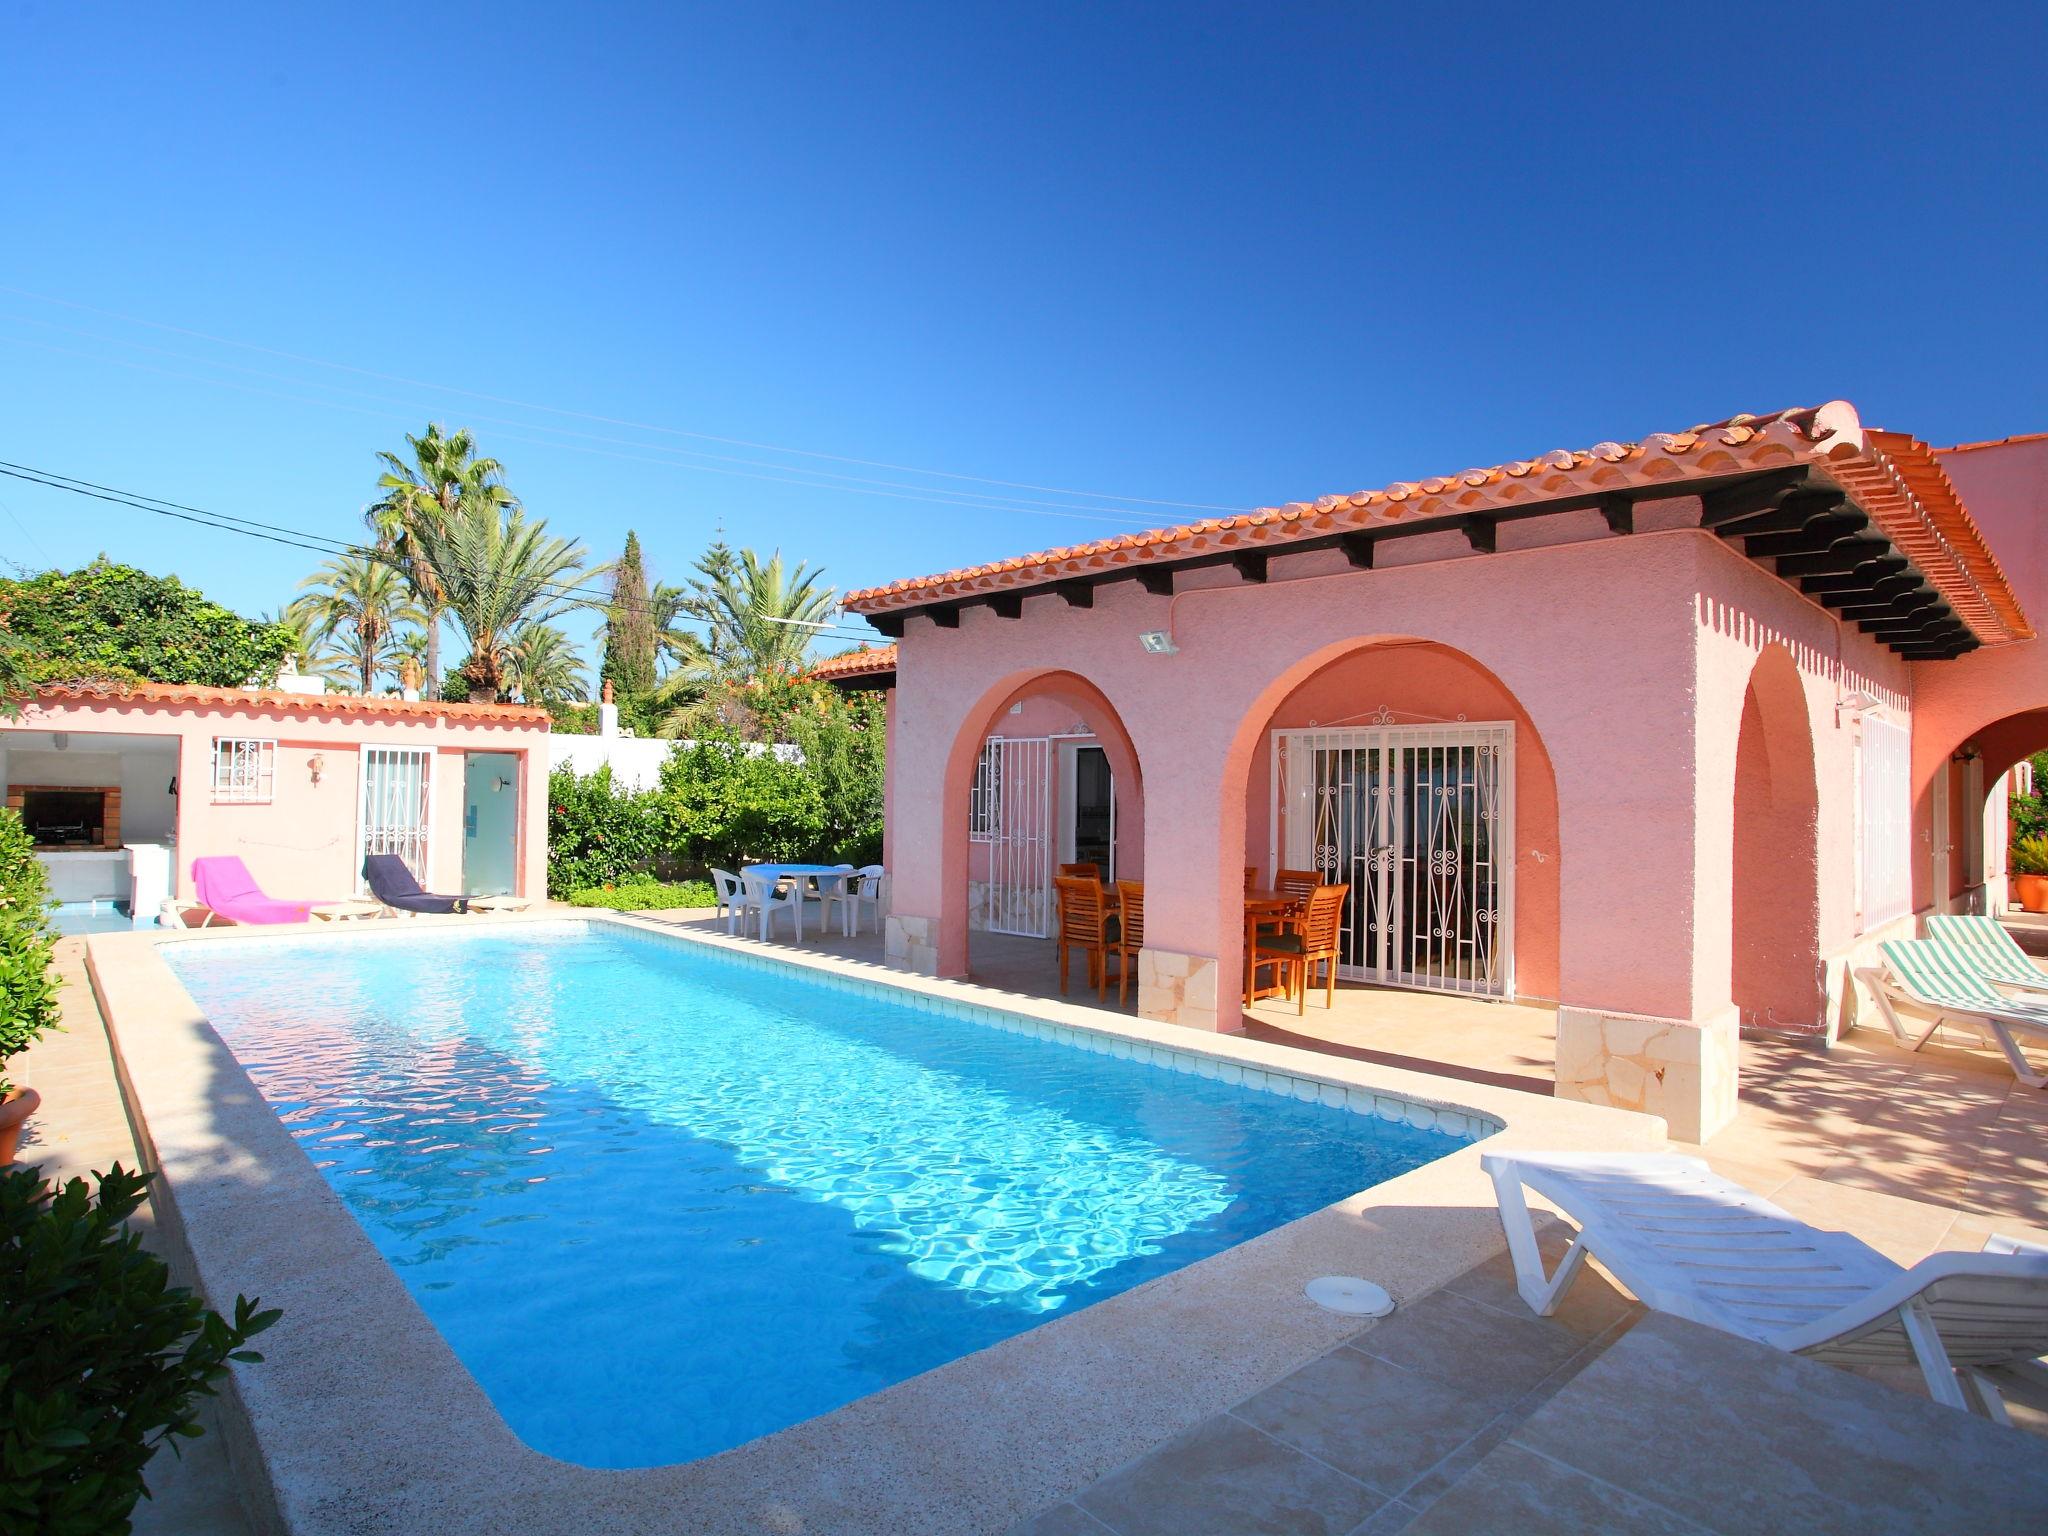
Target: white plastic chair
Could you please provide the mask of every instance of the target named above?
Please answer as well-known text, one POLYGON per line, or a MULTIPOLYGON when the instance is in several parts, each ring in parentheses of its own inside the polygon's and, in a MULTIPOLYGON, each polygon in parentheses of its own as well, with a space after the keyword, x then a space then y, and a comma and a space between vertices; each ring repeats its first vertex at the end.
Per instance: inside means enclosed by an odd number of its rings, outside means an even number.
POLYGON ((1780 1349, 1844 1366, 1916 1364, 1935 1400, 2007 1423, 1999 1393, 1982 1371, 2029 1361, 2048 1351, 2048 1255, 1940 1252, 1906 1270, 1849 1234, 1816 1228, 1712 1171, 1700 1159, 1668 1154, 1498 1154, 1483 1154, 1482 1164, 1493 1180, 1521 1297, 1539 1316, 1553 1314, 1590 1253, 1647 1306, 1780 1349), (1580 1225, 1554 1274, 1546 1275, 1523 1187, 1527 1186, 1580 1225))
POLYGON ((828 915, 834 905, 842 912, 842 934, 850 938, 860 932, 859 914, 863 903, 875 907, 877 925, 880 920, 880 893, 885 871, 881 865, 866 866, 857 870, 851 865, 842 865, 849 875, 826 900, 828 915))
POLYGON ((725 920, 728 934, 733 934, 737 921, 745 907, 745 897, 739 876, 723 869, 713 868, 711 872, 717 902, 715 918, 725 920))
POLYGON ((770 937, 774 913, 787 910, 792 914, 796 941, 801 943, 803 936, 803 892, 800 884, 782 888, 777 880, 749 872, 742 872, 743 910, 759 913, 759 938, 765 943, 770 937))

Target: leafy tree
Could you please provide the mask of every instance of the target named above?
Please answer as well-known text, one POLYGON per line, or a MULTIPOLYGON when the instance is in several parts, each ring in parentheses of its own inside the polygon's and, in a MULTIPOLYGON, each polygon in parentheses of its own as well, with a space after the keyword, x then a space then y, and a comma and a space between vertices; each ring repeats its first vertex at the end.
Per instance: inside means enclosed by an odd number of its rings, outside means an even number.
POLYGON ((790 861, 815 856, 826 828, 826 811, 820 785, 801 763, 786 760, 770 747, 728 735, 677 749, 663 765, 656 797, 660 845, 702 865, 730 868, 744 860, 790 861))
POLYGON ((613 683, 616 695, 637 698, 650 694, 655 687, 657 641, 654 618, 640 544, 636 533, 629 529, 621 559, 614 565, 612 596, 604 628, 604 648, 601 679, 613 683))
POLYGON ((837 593, 821 585, 823 573, 802 563, 786 570, 779 550, 764 561, 752 550, 741 550, 735 562, 716 545, 700 564, 701 576, 693 584, 690 612, 709 631, 705 649, 718 671, 728 677, 756 678, 765 673, 793 673, 801 670, 816 626, 822 623, 833 609, 837 593))
POLYGON ((540 622, 587 603, 563 591, 582 573, 586 550, 569 540, 548 535, 544 520, 528 520, 522 508, 484 497, 463 498, 447 514, 427 518, 410 532, 422 565, 434 571, 440 600, 470 641, 470 656, 462 666, 472 700, 495 703, 507 684, 515 633, 527 622, 540 622))
POLYGON ((551 772, 549 784, 548 892, 561 900, 576 891, 618 884, 655 865, 661 850, 660 830, 655 811, 655 796, 635 794, 616 786, 608 763, 586 777, 565 766, 551 772))
POLYGON ((398 564, 360 552, 334 557, 300 584, 307 592, 287 610, 306 624, 315 643, 332 647, 325 660, 345 662, 353 667, 360 694, 372 694, 378 672, 395 668, 399 658, 396 640, 401 625, 423 622, 424 614, 412 598, 407 579, 398 564))
POLYGON ((13 664, 38 682, 74 676, 123 678, 220 687, 268 683, 284 658, 293 652, 295 638, 290 628, 274 623, 250 623, 171 577, 156 577, 102 557, 73 573, 49 572, 18 581, 0 579, 0 608, 11 645, 21 654, 13 664))
POLYGON ((446 434, 439 423, 430 423, 423 436, 406 435, 411 462, 387 451, 377 454, 386 469, 377 482, 379 497, 365 515, 382 551, 393 555, 404 569, 425 617, 425 674, 430 684, 440 679, 440 623, 450 607, 443 571, 437 561, 448 553, 445 544, 429 537, 462 513, 480 508, 496 510, 516 508, 516 499, 503 482, 503 466, 494 458, 476 456, 474 438, 465 428, 446 434))

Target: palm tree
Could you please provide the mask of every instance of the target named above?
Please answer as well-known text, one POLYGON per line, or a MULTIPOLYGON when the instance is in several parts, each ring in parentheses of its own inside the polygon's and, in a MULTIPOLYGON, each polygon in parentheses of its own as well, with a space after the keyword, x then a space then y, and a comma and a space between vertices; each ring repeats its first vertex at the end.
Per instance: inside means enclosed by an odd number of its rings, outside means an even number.
POLYGON ((520 700, 532 705, 583 698, 588 688, 581 658, 567 634, 555 625, 543 621, 527 620, 514 631, 509 650, 509 677, 520 700))
POLYGON ((395 557, 407 575, 424 616, 428 697, 438 696, 440 675, 440 626, 449 606, 442 574, 434 565, 425 533, 432 524, 452 518, 461 507, 473 502, 496 509, 517 507, 517 500, 503 482, 503 465, 492 457, 476 457, 474 438, 465 428, 446 434, 439 423, 430 423, 423 436, 406 435, 412 462, 385 451, 377 455, 386 468, 376 483, 380 496, 365 514, 382 550, 395 557))
MULTIPOLYGON (((680 613, 702 624, 706 632, 698 651, 720 675, 749 678, 766 673, 800 671, 815 630, 833 610, 837 593, 821 584, 823 573, 800 562, 787 572, 779 550, 764 562, 753 550, 741 550, 736 558, 719 542, 700 563, 680 613)), ((671 625, 664 646, 677 654, 671 625)), ((694 659, 685 646, 677 659, 694 659)))
POLYGON ((406 575, 392 562, 366 552, 334 557, 299 585, 307 591, 285 611, 306 626, 313 640, 327 647, 323 661, 347 660, 353 665, 362 694, 373 692, 377 674, 396 661, 395 634, 401 623, 416 622, 423 616, 412 598, 406 575))
POLYGON ((587 550, 572 541, 547 534, 544 520, 530 520, 516 503, 485 496, 462 496, 453 507, 419 520, 408 532, 422 567, 431 570, 445 609, 469 640, 470 654, 462 669, 474 701, 496 702, 511 675, 515 638, 523 624, 543 622, 573 608, 601 605, 601 600, 579 597, 572 589, 580 575, 599 576, 603 569, 584 573, 587 550))

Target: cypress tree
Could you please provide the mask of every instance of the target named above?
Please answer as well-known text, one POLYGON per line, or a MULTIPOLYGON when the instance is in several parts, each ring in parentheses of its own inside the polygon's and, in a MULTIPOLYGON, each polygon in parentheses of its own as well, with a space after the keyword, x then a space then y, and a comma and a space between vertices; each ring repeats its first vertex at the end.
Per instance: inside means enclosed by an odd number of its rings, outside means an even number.
POLYGON ((613 682, 615 693, 622 698, 643 698, 653 691, 655 684, 655 628, 644 564, 637 534, 629 530, 621 557, 615 566, 612 599, 608 609, 601 679, 613 682))

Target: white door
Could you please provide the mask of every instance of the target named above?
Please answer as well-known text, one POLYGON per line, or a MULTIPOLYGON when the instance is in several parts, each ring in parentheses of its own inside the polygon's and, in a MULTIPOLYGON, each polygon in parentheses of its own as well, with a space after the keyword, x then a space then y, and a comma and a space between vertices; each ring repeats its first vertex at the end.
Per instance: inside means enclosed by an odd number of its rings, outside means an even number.
POLYGON ((1291 868, 1314 868, 1327 883, 1348 883, 1340 975, 1375 983, 1498 997, 1513 996, 1513 724, 1498 723, 1276 731, 1273 745, 1273 860, 1291 868))
POLYGON ((975 785, 974 839, 987 844, 988 868, 982 926, 988 931, 1046 939, 1052 934, 1054 829, 1052 823, 1052 779, 1053 745, 1050 737, 1014 738, 992 737, 985 743, 975 785))
POLYGON ((398 854, 423 887, 432 888, 428 866, 430 843, 430 749, 364 746, 361 750, 357 866, 358 889, 361 889, 361 861, 369 854, 398 854))

